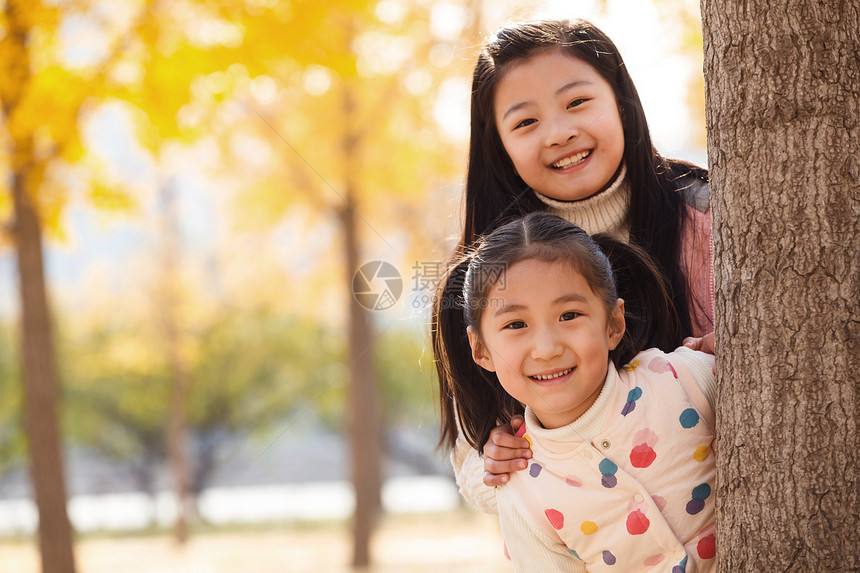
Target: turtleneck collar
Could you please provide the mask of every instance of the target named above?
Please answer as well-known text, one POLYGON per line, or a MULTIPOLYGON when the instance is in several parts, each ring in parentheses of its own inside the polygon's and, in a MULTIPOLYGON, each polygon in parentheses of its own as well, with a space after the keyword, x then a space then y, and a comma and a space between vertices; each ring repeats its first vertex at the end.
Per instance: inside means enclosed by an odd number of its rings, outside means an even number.
POLYGON ((528 433, 532 434, 553 450, 569 448, 583 442, 590 442, 603 430, 617 383, 617 372, 611 360, 608 365, 607 374, 603 387, 596 400, 582 416, 570 424, 554 429, 544 429, 530 407, 525 408, 525 421, 528 433))
POLYGON ((622 165, 621 169, 612 184, 605 190, 589 198, 577 201, 560 201, 534 191, 536 197, 549 207, 548 212, 558 215, 583 229, 589 234, 604 232, 609 232, 614 234, 625 241, 629 239, 629 231, 625 223, 626 215, 630 197, 630 187, 626 177, 626 165, 622 165))

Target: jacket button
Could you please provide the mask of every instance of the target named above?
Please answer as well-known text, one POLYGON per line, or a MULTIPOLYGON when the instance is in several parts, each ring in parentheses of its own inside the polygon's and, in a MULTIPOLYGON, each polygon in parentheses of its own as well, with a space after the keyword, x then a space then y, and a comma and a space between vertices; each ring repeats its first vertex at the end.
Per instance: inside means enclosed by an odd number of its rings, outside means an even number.
POLYGON ((605 449, 609 449, 611 445, 610 441, 605 439, 601 442, 601 446, 605 449))
POLYGON ((642 503, 644 500, 644 496, 640 493, 636 493, 634 496, 634 500, 638 503, 642 503))

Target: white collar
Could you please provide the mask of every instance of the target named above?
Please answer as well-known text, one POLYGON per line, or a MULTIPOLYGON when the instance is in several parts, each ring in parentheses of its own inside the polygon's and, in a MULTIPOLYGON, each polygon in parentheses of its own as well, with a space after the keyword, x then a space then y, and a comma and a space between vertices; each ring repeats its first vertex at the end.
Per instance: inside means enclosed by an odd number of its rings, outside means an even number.
POLYGON ((560 201, 534 191, 535 196, 549 207, 548 211, 562 217, 583 229, 589 234, 604 232, 611 232, 626 241, 629 237, 629 231, 626 224, 626 218, 630 196, 630 187, 629 182, 626 178, 626 165, 622 165, 621 169, 613 182, 607 189, 589 198, 576 201, 560 201))

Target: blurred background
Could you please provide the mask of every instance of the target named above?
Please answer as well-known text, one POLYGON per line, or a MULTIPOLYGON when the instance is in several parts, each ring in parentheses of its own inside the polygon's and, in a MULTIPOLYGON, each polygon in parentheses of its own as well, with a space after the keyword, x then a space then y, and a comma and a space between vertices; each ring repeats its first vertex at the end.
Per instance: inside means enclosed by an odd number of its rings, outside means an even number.
POLYGON ((522 2, 467 0, 292 1, 270 0, 0 0, 0 139, 0 222, 0 572, 67 571, 71 558, 80 572, 243 571, 509 571, 495 519, 470 509, 460 500, 445 452, 438 452, 435 376, 428 331, 430 300, 459 232, 468 135, 470 73, 483 38, 508 19, 579 17, 592 20, 616 42, 637 85, 657 148, 664 155, 706 164, 698 0, 583 0, 522 2))

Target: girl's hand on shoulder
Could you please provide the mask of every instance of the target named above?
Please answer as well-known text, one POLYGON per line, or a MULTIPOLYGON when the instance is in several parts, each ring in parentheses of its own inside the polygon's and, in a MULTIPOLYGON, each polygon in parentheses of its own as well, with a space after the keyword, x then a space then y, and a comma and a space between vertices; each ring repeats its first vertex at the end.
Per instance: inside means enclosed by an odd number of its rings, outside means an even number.
POLYGON ((509 473, 527 468, 527 459, 532 457, 529 443, 526 439, 515 435, 516 431, 523 425, 525 419, 518 415, 513 417, 510 423, 498 426, 491 431, 489 438, 483 449, 484 468, 485 472, 483 482, 490 487, 506 484, 510 478, 509 473))
POLYGON ((714 333, 712 332, 700 338, 688 337, 683 341, 683 345, 693 350, 701 351, 710 354, 715 354, 715 340, 714 333))

